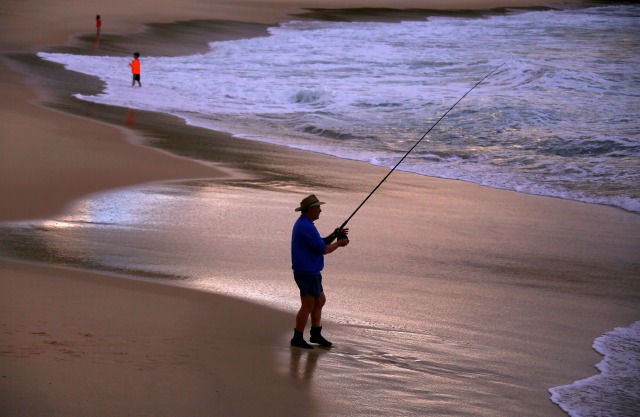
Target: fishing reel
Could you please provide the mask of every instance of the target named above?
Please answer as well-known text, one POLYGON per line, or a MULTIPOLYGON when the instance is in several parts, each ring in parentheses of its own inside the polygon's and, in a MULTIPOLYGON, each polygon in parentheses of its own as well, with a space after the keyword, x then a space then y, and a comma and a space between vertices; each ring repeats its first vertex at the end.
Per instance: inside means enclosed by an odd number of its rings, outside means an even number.
POLYGON ((343 232, 343 229, 337 229, 334 231, 334 235, 338 241, 341 240, 348 239, 347 233, 343 232))

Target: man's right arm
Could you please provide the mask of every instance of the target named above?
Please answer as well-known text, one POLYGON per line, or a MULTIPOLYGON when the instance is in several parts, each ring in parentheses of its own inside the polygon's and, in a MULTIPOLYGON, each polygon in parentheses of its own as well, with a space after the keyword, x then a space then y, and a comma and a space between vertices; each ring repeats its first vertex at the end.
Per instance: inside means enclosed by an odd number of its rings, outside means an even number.
POLYGON ((328 245, 327 246, 325 251, 324 254, 328 254, 333 252, 340 247, 344 247, 344 246, 348 245, 349 241, 348 239, 342 239, 328 245))

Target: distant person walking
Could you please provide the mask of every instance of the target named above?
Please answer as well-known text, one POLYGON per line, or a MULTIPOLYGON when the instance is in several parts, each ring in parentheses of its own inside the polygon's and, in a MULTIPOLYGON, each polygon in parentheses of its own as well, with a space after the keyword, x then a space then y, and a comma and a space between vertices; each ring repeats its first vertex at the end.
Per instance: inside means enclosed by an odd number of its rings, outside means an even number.
POLYGON ((96 34, 97 38, 99 38, 101 30, 102 23, 100 15, 96 15, 96 34))
POLYGON ((136 80, 141 88, 140 73, 141 75, 141 65, 139 59, 140 54, 136 51, 133 55, 134 57, 133 61, 129 64, 132 70, 133 77, 132 82, 132 87, 133 85, 134 87, 136 80))

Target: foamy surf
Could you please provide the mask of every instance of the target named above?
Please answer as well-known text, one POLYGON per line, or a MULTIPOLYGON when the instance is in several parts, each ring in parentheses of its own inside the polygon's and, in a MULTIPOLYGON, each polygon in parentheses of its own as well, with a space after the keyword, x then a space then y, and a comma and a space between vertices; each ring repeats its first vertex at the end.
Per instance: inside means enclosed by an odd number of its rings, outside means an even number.
POLYGON ((551 399, 555 403, 572 417, 594 417, 598 416, 619 417, 640 416, 640 320, 627 327, 620 327, 606 333, 594 341, 593 348, 605 358, 595 366, 600 373, 586 379, 577 381, 571 384, 550 389, 551 399))
POLYGON ((41 58, 64 64, 67 68, 99 77, 106 84, 103 94, 77 97, 101 103, 173 114, 201 127, 230 132, 238 136, 391 167, 449 106, 491 69, 505 62, 505 66, 462 102, 399 169, 432 176, 464 180, 496 188, 615 206, 640 212, 640 130, 635 122, 640 103, 640 82, 636 70, 640 65, 640 41, 637 35, 638 6, 613 6, 570 10, 533 11, 480 18, 433 17, 428 20, 396 23, 290 22, 271 29, 268 37, 210 43, 209 53, 180 57, 143 57, 145 88, 133 92, 128 83, 127 58, 40 53, 41 58))

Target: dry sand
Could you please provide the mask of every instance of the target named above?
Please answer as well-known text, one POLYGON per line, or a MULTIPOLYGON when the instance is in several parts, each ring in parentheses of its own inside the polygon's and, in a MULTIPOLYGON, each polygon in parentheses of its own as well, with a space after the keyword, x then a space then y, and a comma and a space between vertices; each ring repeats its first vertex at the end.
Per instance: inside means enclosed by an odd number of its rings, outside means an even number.
MULTIPOLYGON (((495 395, 496 408, 513 406, 509 395, 522 395, 526 415, 564 415, 547 398, 546 388, 590 376, 599 357, 589 348, 595 336, 638 319, 638 263, 640 224, 637 215, 610 208, 494 190, 460 182, 437 180, 399 173, 350 226, 360 237, 349 246, 349 255, 332 257, 338 277, 357 282, 360 274, 400 279, 424 264, 432 270, 433 332, 461 332, 462 327, 473 328, 478 342, 496 350, 496 362, 522 361, 523 374, 511 376, 530 393, 505 389, 505 397, 495 395), (518 286, 500 285, 515 276, 518 286)), ((357 414, 357 404, 336 396, 336 391, 350 387, 303 384, 274 358, 289 353, 288 339, 293 316, 220 296, 86 272, 0 260, 0 415, 60 416, 77 415, 300 415, 299 409, 315 415, 357 414)), ((151 181, 235 176, 234 166, 214 166, 172 156, 138 144, 133 131, 39 107, 40 94, 23 75, 12 72, 6 62, 0 62, 2 96, 0 100, 0 220, 42 218, 61 212, 69 202, 89 193, 151 181)), ((353 6, 426 7, 425 1, 231 1, 171 1, 109 2, 98 9, 92 2, 5 1, 0 8, 0 46, 3 51, 37 51, 40 45, 63 44, 72 33, 93 32, 95 13, 103 15, 103 33, 136 30, 141 23, 194 19, 226 19, 268 23, 280 20, 297 7, 348 7, 353 6)), ((320 191, 328 201, 341 202, 339 211, 327 215, 327 224, 347 214, 386 171, 363 164, 287 150, 273 164, 295 176, 314 179, 287 192, 320 191)), ((321 361, 312 377, 331 382, 336 375, 323 374, 321 361)), ((282 212, 272 221, 289 226, 291 218, 282 212)), ((246 152, 269 152, 269 146, 257 145, 246 152)), ((429 386, 432 393, 447 392, 447 386, 429 386)), ((455 398, 450 401, 473 401, 472 390, 467 398, 455 398)), ((488 2, 456 2, 478 6, 488 2)))

